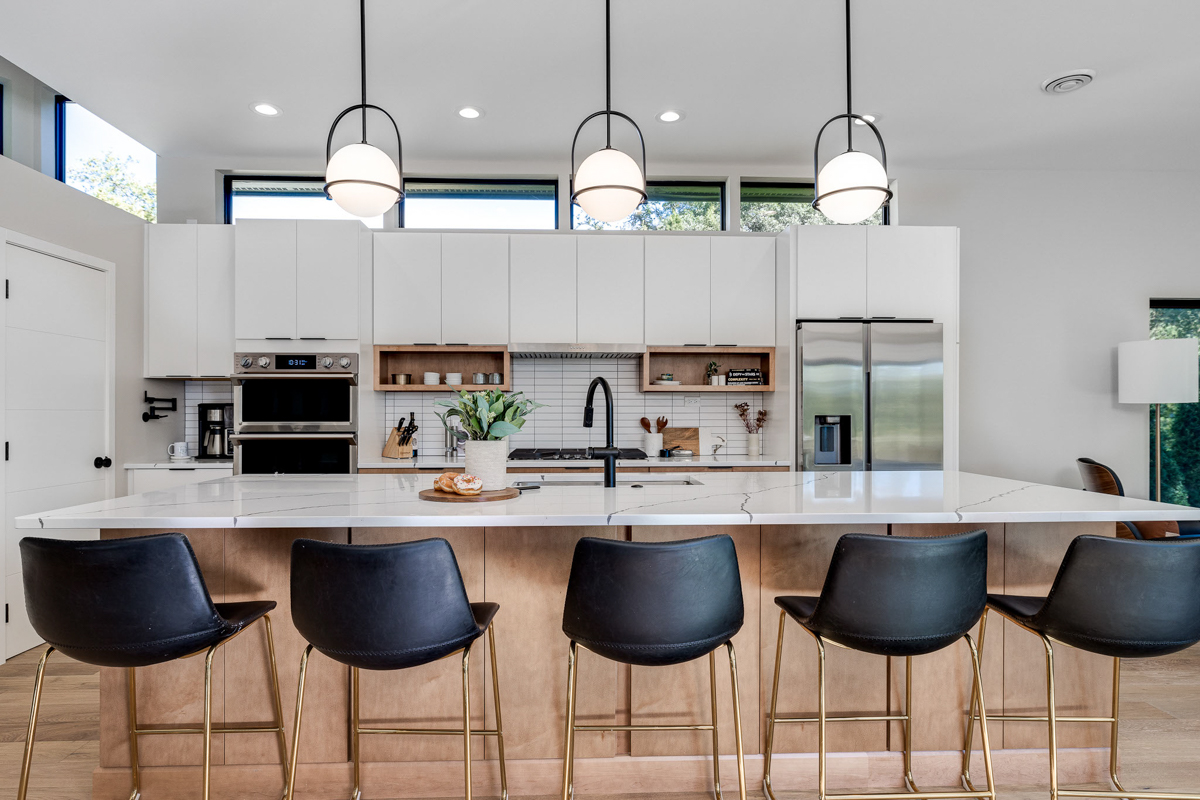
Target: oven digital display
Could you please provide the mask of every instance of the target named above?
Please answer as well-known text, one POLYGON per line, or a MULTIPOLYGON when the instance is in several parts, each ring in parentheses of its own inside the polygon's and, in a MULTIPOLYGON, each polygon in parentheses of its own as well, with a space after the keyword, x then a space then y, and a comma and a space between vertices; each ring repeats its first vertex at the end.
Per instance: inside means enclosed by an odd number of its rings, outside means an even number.
POLYGON ((276 369, 291 370, 315 370, 317 365, 315 355, 301 355, 289 354, 287 355, 275 355, 275 363, 276 369))

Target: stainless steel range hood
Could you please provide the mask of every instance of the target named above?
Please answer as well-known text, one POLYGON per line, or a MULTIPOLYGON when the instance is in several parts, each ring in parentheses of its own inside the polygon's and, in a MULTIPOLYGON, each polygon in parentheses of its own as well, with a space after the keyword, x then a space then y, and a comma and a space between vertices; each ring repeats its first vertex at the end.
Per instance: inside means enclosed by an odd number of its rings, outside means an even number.
POLYGON ((637 358, 645 354, 646 348, 645 344, 587 343, 518 343, 508 345, 511 358, 557 358, 570 359, 593 358, 617 358, 628 359, 637 358))

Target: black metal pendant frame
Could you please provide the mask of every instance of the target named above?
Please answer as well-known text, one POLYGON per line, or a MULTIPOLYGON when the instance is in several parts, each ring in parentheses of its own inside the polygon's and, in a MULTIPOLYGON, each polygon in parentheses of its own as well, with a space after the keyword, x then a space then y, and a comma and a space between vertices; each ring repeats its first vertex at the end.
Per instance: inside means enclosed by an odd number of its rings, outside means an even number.
MULTIPOLYGON (((628 122, 638 134, 641 150, 641 164, 643 183, 647 181, 646 160, 646 151, 643 133, 635 121, 628 115, 612 109, 611 98, 611 45, 610 0, 605 0, 606 22, 606 108, 588 115, 578 126, 573 139, 571 151, 571 174, 573 179, 576 172, 576 149, 579 135, 588 122, 600 116, 606 117, 606 144, 604 150, 613 150, 611 143, 612 117, 618 117, 628 122)), ((578 198, 587 192, 605 189, 617 189, 637 192, 640 196, 639 207, 649 200, 644 188, 618 184, 611 185, 599 185, 573 190, 571 197, 572 206, 578 204, 578 198)))
POLYGON ((361 110, 362 128, 361 144, 370 144, 367 140, 367 110, 375 110, 384 115, 392 125, 397 140, 397 169, 400 176, 399 185, 394 186, 383 182, 359 179, 343 179, 325 183, 323 190, 327 197, 333 199, 329 192, 331 186, 346 184, 356 184, 376 186, 397 192, 397 203, 404 199, 403 182, 403 162, 402 141, 398 126, 393 117, 382 107, 367 103, 366 80, 366 49, 365 0, 360 0, 360 38, 361 102, 345 109, 336 117, 328 133, 326 149, 326 174, 328 174, 328 165, 331 160, 333 137, 340 122, 350 113, 361 110))
POLYGON ((855 151, 853 145, 853 127, 857 121, 870 128, 879 146, 882 166, 886 177, 887 169, 887 159, 886 148, 881 134, 873 122, 852 111, 852 67, 851 0, 845 0, 846 112, 830 118, 820 129, 814 146, 814 197, 811 207, 819 211, 821 199, 838 194, 859 191, 883 191, 885 195, 880 207, 888 205, 893 196, 890 187, 866 186, 845 187, 825 193, 821 193, 819 184, 820 164, 819 160, 821 139, 829 125, 840 119, 845 119, 847 126, 847 153, 855 151))

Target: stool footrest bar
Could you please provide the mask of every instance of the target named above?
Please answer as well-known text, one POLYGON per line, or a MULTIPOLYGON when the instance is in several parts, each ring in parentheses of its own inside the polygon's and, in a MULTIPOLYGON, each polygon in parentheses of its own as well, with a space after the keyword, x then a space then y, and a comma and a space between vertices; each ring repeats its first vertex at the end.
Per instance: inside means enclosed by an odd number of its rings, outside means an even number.
MULTIPOLYGON (((859 716, 849 717, 829 716, 825 717, 827 722, 843 721, 866 722, 891 721, 907 721, 909 717, 901 715, 882 715, 878 716, 859 716)), ((812 723, 819 722, 819 717, 805 717, 801 718, 775 718, 774 723, 812 723)))
MULTIPOLYGON (((359 734, 420 735, 449 735, 462 736, 464 732, 462 729, 399 729, 377 728, 360 728, 356 729, 359 734)), ((471 729, 471 736, 496 736, 500 734, 495 730, 489 730, 471 729)))
POLYGON ((625 726, 574 726, 573 730, 577 732, 599 732, 622 731, 712 731, 713 725, 623 725, 625 726))
MULTIPOLYGON (((245 727, 211 727, 211 734, 262 733, 275 733, 285 730, 281 727, 268 727, 249 726, 245 727)), ((171 735, 186 734, 203 734, 205 730, 201 727, 195 728, 161 728, 137 729, 132 732, 138 736, 147 735, 167 734, 171 735)))

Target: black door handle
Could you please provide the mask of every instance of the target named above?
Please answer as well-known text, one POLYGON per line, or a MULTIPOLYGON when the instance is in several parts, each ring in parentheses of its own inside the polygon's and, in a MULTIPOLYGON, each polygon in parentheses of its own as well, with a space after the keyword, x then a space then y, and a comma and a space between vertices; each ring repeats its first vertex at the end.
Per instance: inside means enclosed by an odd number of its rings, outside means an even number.
POLYGON ((95 468, 98 469, 111 467, 113 461, 108 457, 96 457, 93 463, 95 468))
POLYGON ((104 457, 103 462, 103 468, 110 468, 112 465, 112 461, 110 457, 104 457))

